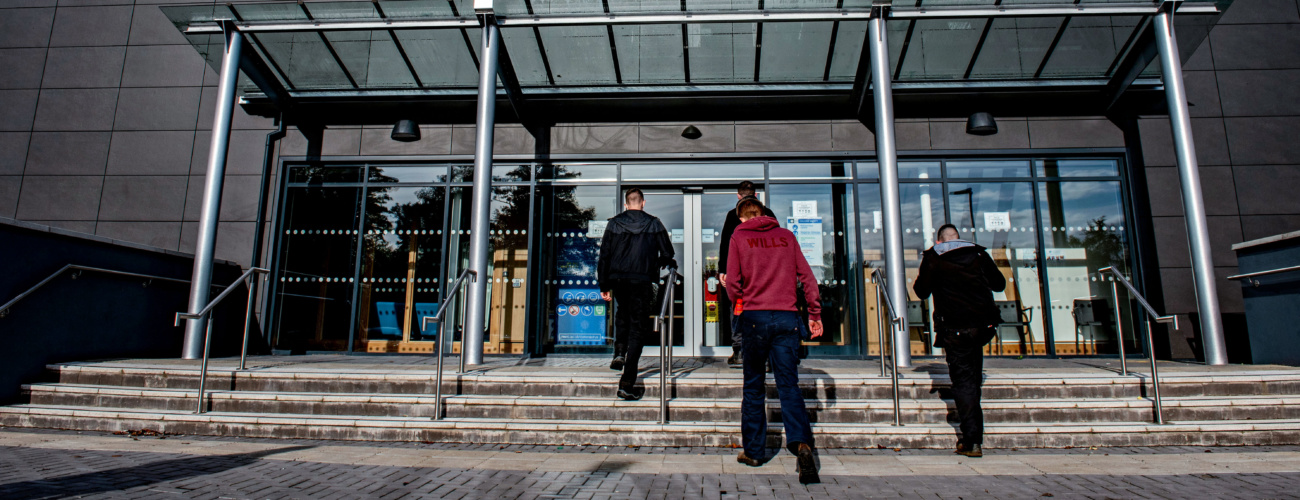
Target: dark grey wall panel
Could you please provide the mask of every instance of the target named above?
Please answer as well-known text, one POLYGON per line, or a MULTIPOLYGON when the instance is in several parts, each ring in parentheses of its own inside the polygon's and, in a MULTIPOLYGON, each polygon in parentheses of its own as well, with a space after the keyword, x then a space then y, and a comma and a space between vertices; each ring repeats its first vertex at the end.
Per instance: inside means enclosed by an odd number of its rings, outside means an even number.
POLYGON ((0 68, 5 68, 4 72, 0 72, 0 89, 34 89, 40 87, 46 58, 46 48, 18 48, 16 49, 0 49, 0 68))
POLYGON ((832 149, 839 151, 872 151, 876 149, 874 135, 863 123, 856 121, 832 121, 832 149))
POLYGON ((553 127, 551 131, 551 151, 557 154, 580 153, 634 153, 639 151, 637 126, 633 125, 623 126, 593 126, 571 127, 561 126, 553 127))
POLYGON ((1251 166, 1235 166, 1236 185, 1242 194, 1239 201, 1241 213, 1247 215, 1300 214, 1300 193, 1297 193, 1297 188, 1300 184, 1300 166, 1292 165, 1271 165, 1251 166))
MULTIPOLYGON (((218 234, 214 254, 217 259, 245 262, 249 260, 252 249, 252 241, 255 223, 249 222, 221 222, 218 226, 218 234)), ((198 226, 198 222, 184 222, 182 226, 180 251, 192 253, 194 249, 198 226)))
POLYGON ((147 245, 168 250, 177 250, 179 246, 179 240, 181 228, 181 222, 129 222, 99 221, 95 229, 97 235, 119 240, 147 245))
POLYGON ((97 216, 103 180, 103 176, 26 176, 23 181, 16 218, 31 221, 90 221, 91 228, 97 216))
POLYGON ((1220 71, 1217 75, 1222 99, 1223 115, 1233 117, 1270 116, 1291 116, 1300 115, 1300 75, 1300 70, 1242 70, 1240 71, 1220 71))
POLYGON ((22 175, 25 167, 30 134, 23 132, 0 132, 0 175, 22 175))
POLYGON ((178 87, 174 88, 122 88, 118 102, 115 130, 193 130, 199 99, 199 87, 178 87))
MULTIPOLYGON (((896 146, 899 150, 924 150, 931 149, 931 139, 930 124, 926 121, 900 121, 895 124, 896 146)), ((875 150, 872 146, 870 149, 875 150)), ((874 136, 872 140, 874 144, 874 136)))
POLYGON ((1190 253, 1185 222, 1182 216, 1174 217, 1154 217, 1152 222, 1157 244, 1157 257, 1162 267, 1171 268, 1190 268, 1190 253))
POLYGON ((128 42, 132 45, 188 45, 187 40, 162 12, 158 6, 141 4, 134 9, 128 42))
POLYGON ((1279 164, 1300 164, 1300 143, 1297 139, 1297 131, 1300 131, 1300 116, 1282 117, 1224 118, 1233 161, 1240 165, 1279 164))
POLYGON ((0 176, 0 217, 6 217, 13 218, 16 210, 19 196, 20 188, 23 178, 20 176, 0 176))
POLYGON ((114 117, 118 96, 118 88, 105 89, 46 89, 41 91, 34 129, 40 131, 109 131, 113 129, 114 117))
POLYGON ((59 7, 49 42, 51 47, 68 46, 116 46, 125 45, 129 36, 132 6, 78 7, 59 7))
POLYGON ((35 8, 29 9, 21 8, 19 9, 6 9, 0 17, 0 47, 8 48, 17 47, 47 47, 50 41, 50 35, 55 12, 54 8, 35 8))
POLYGON ((110 175, 187 175, 191 161, 192 149, 191 145, 195 134, 193 131, 148 131, 138 132, 122 131, 113 133, 109 152, 106 172, 110 175))
POLYGON ((126 52, 124 70, 119 64, 119 69, 122 73, 122 87, 163 87, 202 86, 203 69, 206 64, 203 58, 190 45, 161 45, 159 46, 132 46, 126 52))
MULTIPOLYGON (((1238 215, 1237 193, 1232 167, 1200 167, 1200 173, 1204 200, 1207 215, 1238 215)), ((1180 216, 1184 215, 1181 191, 1181 180, 1177 169, 1173 167, 1146 168, 1148 191, 1154 216, 1180 216)))
POLYGON ((830 122, 814 123, 788 122, 790 123, 737 123, 736 128, 736 150, 745 152, 782 151, 824 151, 831 150, 831 126, 830 122))
POLYGON ((389 155, 442 155, 449 154, 451 150, 451 126, 440 126, 420 125, 421 139, 413 142, 401 142, 390 139, 392 126, 369 126, 363 128, 361 138, 360 154, 380 156, 389 155))
POLYGON ((1219 90, 1215 71, 1184 71, 1184 79, 1186 86, 1190 117, 1217 117, 1223 114, 1220 104, 1219 90))
POLYGON ((1215 69, 1222 70, 1247 69, 1300 69, 1300 52, 1293 49, 1300 46, 1300 25, 1292 24, 1258 24, 1256 25, 1228 25, 1217 27, 1211 32, 1210 38, 1213 48, 1215 69))
MULTIPOLYGON (((231 175, 260 175, 262 171, 266 144, 266 135, 271 131, 255 130, 233 130, 230 135, 227 155, 226 174, 231 175)), ((200 131, 195 133, 194 149, 190 167, 190 175, 205 175, 208 168, 211 135, 210 131, 200 131)))
POLYGON ((116 87, 121 83, 123 61, 127 48, 120 46, 108 47, 66 47, 49 49, 41 86, 46 89, 61 88, 93 88, 116 87))
POLYGON ((34 120, 39 90, 0 90, 0 103, 5 103, 0 108, 0 131, 30 131, 34 120))
MULTIPOLYGON (((1177 162, 1173 147, 1172 129, 1168 117, 1153 117, 1139 120, 1143 158, 1146 166, 1175 166, 1177 162)), ((1227 140, 1224 129, 1224 121, 1220 118, 1194 118, 1191 120, 1198 162, 1202 166, 1225 165, 1231 164, 1227 140)))
POLYGON ((1122 131, 1107 119, 1067 120, 1032 119, 1028 120, 1030 145, 1034 148, 1074 148, 1121 147, 1125 144, 1122 131))
POLYGON ((26 175, 104 175, 112 134, 108 132, 36 132, 32 134, 30 149, 27 156, 26 175))
POLYGON ((1245 215, 1241 216, 1243 239, 1247 241, 1257 239, 1293 231, 1300 230, 1300 214, 1287 214, 1285 215, 1245 215))
POLYGON ((106 176, 104 180, 103 193, 98 216, 98 220, 119 221, 180 221, 178 214, 183 213, 188 183, 188 176, 106 176))
MULTIPOLYGON (((202 88, 199 109, 199 114, 195 124, 197 130, 211 130, 213 124, 217 93, 214 85, 202 88)), ((232 117, 232 130, 270 130, 275 128, 273 119, 250 115, 237 105, 232 117)))
MULTIPOLYGON (((225 179, 221 202, 220 221, 254 221, 256 217, 257 196, 260 188, 260 176, 246 175, 227 175, 225 179)), ((198 221, 201 213, 206 176, 190 176, 188 192, 184 206, 184 221, 198 221)))
POLYGON ((1220 17, 1218 25, 1272 23, 1300 23, 1300 13, 1297 9, 1297 3, 1293 0, 1236 0, 1228 10, 1220 17))

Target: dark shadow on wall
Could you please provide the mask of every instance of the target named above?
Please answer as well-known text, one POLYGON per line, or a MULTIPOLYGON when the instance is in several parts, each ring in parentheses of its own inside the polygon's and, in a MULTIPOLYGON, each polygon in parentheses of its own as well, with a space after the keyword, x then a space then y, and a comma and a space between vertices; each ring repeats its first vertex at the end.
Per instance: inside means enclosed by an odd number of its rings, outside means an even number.
MULTIPOLYGON (((166 358, 180 357, 184 328, 173 326, 175 314, 186 309, 189 292, 188 284, 84 271, 66 271, 13 306, 0 320, 0 332, 6 347, 0 354, 0 403, 13 402, 19 398, 21 384, 39 380, 49 363, 125 357, 166 358)), ((0 304, 6 303, 69 264, 142 274, 189 281, 194 259, 189 255, 8 220, 0 223, 0 304)), ((237 354, 242 340, 246 292, 241 286, 214 313, 213 356, 237 354)), ((213 284, 225 285, 234 281, 241 272, 237 264, 220 262, 214 265, 213 284)), ((250 334, 250 352, 265 351, 266 347, 257 331, 250 334)))

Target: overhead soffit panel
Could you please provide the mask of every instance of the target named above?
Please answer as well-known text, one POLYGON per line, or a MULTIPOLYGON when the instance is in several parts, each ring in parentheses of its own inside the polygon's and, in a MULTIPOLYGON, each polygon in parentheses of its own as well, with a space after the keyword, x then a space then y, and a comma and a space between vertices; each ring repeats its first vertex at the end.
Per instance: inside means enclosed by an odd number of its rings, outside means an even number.
MULTIPOLYGON (((667 92, 786 92, 797 89, 847 93, 857 75, 867 31, 870 0, 496 0, 495 7, 504 42, 525 95, 598 93, 606 98, 623 93, 667 92)), ((401 95, 472 94, 477 83, 481 29, 470 0, 383 0, 331 2, 288 2, 165 6, 160 8, 215 70, 220 67, 223 42, 214 22, 232 19, 247 36, 249 48, 266 61, 278 80, 292 95, 401 95)), ((1157 3, 1086 0, 923 0, 894 6, 886 25, 894 80, 897 88, 950 89, 999 83, 1017 86, 1053 86, 1068 82, 1107 82, 1151 18, 1157 3)), ((1230 1, 1186 1, 1173 19, 1184 60, 1199 46, 1230 1)), ((256 91, 250 80, 241 77, 241 90, 256 91)), ((1158 76, 1158 65, 1152 64, 1142 76, 1158 76)))

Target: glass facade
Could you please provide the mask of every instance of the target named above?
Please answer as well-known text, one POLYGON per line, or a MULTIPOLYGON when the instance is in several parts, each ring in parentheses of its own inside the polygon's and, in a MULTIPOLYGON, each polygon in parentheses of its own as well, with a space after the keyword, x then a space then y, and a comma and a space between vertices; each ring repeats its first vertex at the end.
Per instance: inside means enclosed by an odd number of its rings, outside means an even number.
MULTIPOLYGON (((712 356, 729 354, 729 334, 720 320, 718 252, 725 214, 735 203, 735 183, 750 179, 782 225, 794 231, 818 281, 828 336, 809 345, 811 356, 878 357, 877 305, 871 270, 885 266, 877 165, 870 159, 785 161, 639 162, 500 164, 494 167, 490 233, 489 314, 484 353, 609 353, 613 346, 613 305, 600 301, 595 268, 604 221, 621 211, 621 190, 634 186, 645 190, 648 212, 661 218, 671 233, 682 277, 675 287, 673 351, 683 355, 712 356)), ((438 332, 422 330, 419 317, 433 315, 448 294, 447 286, 468 266, 471 165, 448 164, 286 165, 277 233, 272 333, 274 348, 288 351, 431 352, 438 332)), ((964 238, 986 247, 1008 280, 1008 288, 994 296, 1003 316, 989 354, 1006 356, 1107 355, 1118 353, 1111 283, 1097 272, 1108 265, 1130 273, 1132 256, 1123 172, 1118 158, 1023 158, 905 158, 899 162, 904 251, 909 282, 915 278, 922 252, 933 244, 934 229, 947 222, 956 225, 964 238)), ((906 306, 914 356, 933 355, 932 303, 911 296, 906 306)), ((458 299, 449 306, 445 349, 459 351, 464 303, 458 299)), ((1120 320, 1130 323, 1132 308, 1126 299, 1118 305, 1120 320)), ((1126 350, 1140 350, 1130 337, 1126 350)))

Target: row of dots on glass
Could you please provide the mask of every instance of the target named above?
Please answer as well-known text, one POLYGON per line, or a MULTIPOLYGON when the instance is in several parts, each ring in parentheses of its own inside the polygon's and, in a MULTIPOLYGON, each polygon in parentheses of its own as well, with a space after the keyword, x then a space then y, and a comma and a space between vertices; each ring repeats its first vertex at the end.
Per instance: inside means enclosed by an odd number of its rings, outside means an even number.
MULTIPOLYGON (((959 227, 957 231, 966 232, 1034 232, 1036 228, 1032 227, 1016 227, 1004 229, 994 229, 959 227)), ((1043 227, 1042 230, 1048 232, 1068 232, 1085 231, 1095 229, 1088 227, 1072 227, 1043 227)), ((1114 232, 1120 232, 1124 231, 1124 226, 1102 226, 1101 229, 1114 232)), ((915 233, 919 234, 924 231, 920 228, 905 228, 903 233, 910 234, 915 233)), ((883 231, 883 229, 877 228, 872 229, 868 228, 863 230, 864 233, 878 233, 883 231)))
MULTIPOLYGON (((407 283, 409 279, 407 278, 362 278, 362 283, 407 283)), ((437 283, 439 279, 435 278, 415 278, 414 283, 437 283)))
POLYGON ((322 282, 329 283, 350 283, 354 282, 354 278, 330 277, 308 277, 304 278, 298 277, 281 277, 280 282, 304 283, 318 283, 322 282))
POLYGON ((353 235, 358 234, 358 230, 346 230, 341 229, 337 230, 286 230, 284 234, 291 235, 353 235))
MULTIPOLYGON (((377 293, 405 293, 406 289, 404 288, 376 288, 372 290, 377 293)), ((438 293, 439 290, 435 288, 415 288, 414 291, 418 293, 438 293)))

